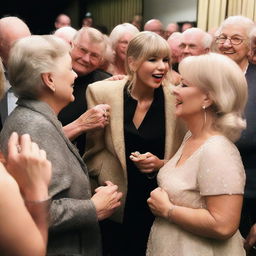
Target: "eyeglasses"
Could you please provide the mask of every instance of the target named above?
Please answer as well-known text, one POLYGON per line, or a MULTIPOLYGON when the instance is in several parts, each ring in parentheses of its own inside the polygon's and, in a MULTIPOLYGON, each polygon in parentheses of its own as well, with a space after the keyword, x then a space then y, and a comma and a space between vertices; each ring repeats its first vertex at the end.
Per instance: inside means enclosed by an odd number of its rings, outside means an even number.
POLYGON ((236 36, 232 37, 228 37, 223 35, 220 36, 216 38, 216 43, 219 44, 224 44, 226 41, 228 39, 232 45, 238 45, 242 43, 242 42, 246 40, 244 39, 236 36))
POLYGON ((79 50, 82 55, 86 55, 88 54, 91 60, 91 61, 96 62, 100 62, 102 58, 100 55, 94 52, 92 52, 85 48, 77 44, 73 43, 74 46, 79 50))

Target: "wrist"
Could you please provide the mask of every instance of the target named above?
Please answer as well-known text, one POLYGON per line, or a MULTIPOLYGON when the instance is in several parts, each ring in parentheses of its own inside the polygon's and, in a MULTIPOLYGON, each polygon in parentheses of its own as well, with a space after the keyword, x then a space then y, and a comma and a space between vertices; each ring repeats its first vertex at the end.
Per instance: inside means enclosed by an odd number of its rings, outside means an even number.
POLYGON ((175 205, 171 205, 168 209, 167 216, 167 220, 172 221, 173 221, 173 215, 174 211, 177 206, 175 205))

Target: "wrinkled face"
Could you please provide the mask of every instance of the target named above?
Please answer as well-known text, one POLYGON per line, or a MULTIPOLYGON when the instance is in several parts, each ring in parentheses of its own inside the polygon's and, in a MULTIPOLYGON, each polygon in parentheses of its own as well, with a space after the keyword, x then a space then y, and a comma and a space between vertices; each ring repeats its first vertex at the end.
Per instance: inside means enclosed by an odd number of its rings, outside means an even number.
POLYGON ((127 48, 130 41, 134 36, 128 33, 127 33, 120 37, 120 38, 116 44, 115 53, 116 51, 116 58, 118 58, 124 62, 126 57, 127 48))
POLYGON ((61 106, 65 106, 69 103, 73 101, 74 101, 73 90, 74 81, 77 76, 75 72, 73 71, 72 66, 71 58, 69 54, 66 54, 66 55, 60 58, 56 61, 57 68, 52 73, 52 78, 55 86, 55 90, 54 95, 56 99, 56 102, 60 104, 61 106))
POLYGON ((158 88, 161 84, 167 73, 169 69, 169 58, 168 56, 162 57, 156 56, 158 57, 152 56, 146 60, 142 62, 142 63, 137 69, 136 74, 137 72, 137 77, 135 86, 155 88, 158 88))
POLYGON ((95 43, 91 42, 91 41, 86 33, 85 33, 76 41, 78 42, 73 42, 73 48, 71 52, 72 61, 72 65, 75 72, 80 76, 88 74, 95 70, 101 65, 102 61, 103 47, 104 47, 103 43, 95 43))
POLYGON ((183 35, 181 39, 181 43, 180 45, 181 51, 181 57, 182 59, 188 56, 196 56, 204 54, 208 52, 208 49, 205 48, 203 44, 203 36, 199 33, 198 33, 194 32, 196 33, 184 34, 183 35))
POLYGON ((230 25, 225 26, 220 33, 216 42, 217 44, 218 49, 220 53, 229 57, 235 61, 238 65, 242 62, 247 60, 249 51, 248 42, 248 36, 247 36, 245 28, 239 25, 230 24, 230 25))
POLYGON ((182 84, 178 86, 177 86, 173 89, 173 93, 176 98, 176 105, 175 103, 176 108, 175 112, 176 116, 183 118, 185 120, 187 120, 192 117, 193 119, 196 115, 197 116, 202 119, 202 107, 205 105, 204 100, 205 100, 207 96, 202 90, 185 80, 182 80, 182 84))

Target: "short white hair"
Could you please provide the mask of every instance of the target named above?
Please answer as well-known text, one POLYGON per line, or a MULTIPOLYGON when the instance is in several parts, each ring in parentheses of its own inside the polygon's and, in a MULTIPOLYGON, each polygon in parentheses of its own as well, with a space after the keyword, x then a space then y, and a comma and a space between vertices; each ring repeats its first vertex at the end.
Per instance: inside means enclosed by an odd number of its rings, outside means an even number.
POLYGON ((51 72, 57 69, 56 64, 56 60, 68 54, 70 50, 70 46, 63 40, 53 35, 45 35, 41 36, 37 35, 27 37, 23 38, 16 41, 11 50, 8 62, 8 76, 13 89, 15 94, 19 97, 34 99, 38 99, 43 88, 44 84, 40 74, 51 72))
POLYGON ((120 24, 115 27, 114 27, 109 36, 110 41, 111 41, 112 47, 114 50, 118 41, 122 36, 126 34, 130 34, 134 36, 138 34, 139 32, 138 28, 135 26, 129 23, 122 23, 124 24, 120 24))
POLYGON ((206 50, 206 48, 210 48, 213 40, 212 36, 208 33, 199 28, 191 27, 193 28, 190 28, 186 30, 181 34, 184 35, 188 35, 192 34, 197 33, 202 35, 202 44, 204 45, 202 45, 206 50))

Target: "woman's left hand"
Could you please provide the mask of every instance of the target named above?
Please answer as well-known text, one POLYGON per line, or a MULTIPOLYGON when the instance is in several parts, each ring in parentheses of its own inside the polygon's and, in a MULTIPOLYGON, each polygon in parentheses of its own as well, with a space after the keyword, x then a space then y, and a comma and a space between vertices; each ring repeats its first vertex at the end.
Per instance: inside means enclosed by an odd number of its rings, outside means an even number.
POLYGON ((146 154, 141 154, 138 152, 132 152, 130 156, 130 158, 141 172, 148 173, 159 170, 163 165, 164 163, 164 161, 159 159, 158 157, 149 152, 145 153, 146 154))
POLYGON ((147 201, 148 205, 149 205, 150 209, 154 215, 166 218, 168 218, 168 215, 169 209, 173 207, 173 206, 172 202, 169 199, 167 192, 163 189, 159 187, 158 187, 150 193, 150 197, 147 201))

